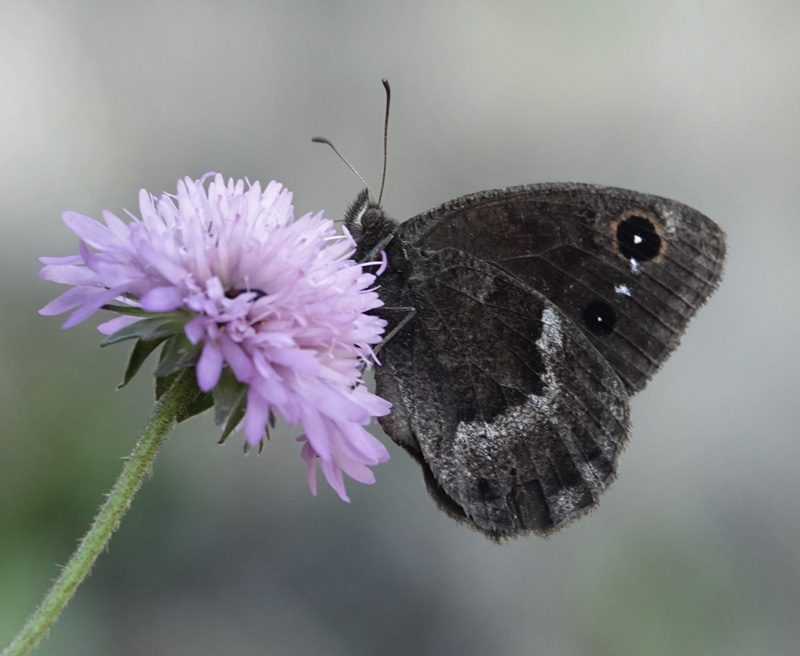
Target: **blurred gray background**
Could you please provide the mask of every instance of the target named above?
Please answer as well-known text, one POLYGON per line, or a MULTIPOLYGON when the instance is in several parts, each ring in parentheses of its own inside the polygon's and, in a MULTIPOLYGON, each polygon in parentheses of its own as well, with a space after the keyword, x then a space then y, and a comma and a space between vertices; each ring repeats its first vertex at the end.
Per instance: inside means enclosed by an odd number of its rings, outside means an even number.
POLYGON ((297 214, 324 209, 332 219, 340 216, 361 185, 328 149, 309 142, 318 133, 332 139, 374 187, 379 185, 384 97, 379 78, 386 75, 394 88, 385 208, 400 220, 464 193, 528 182, 581 181, 622 186, 678 199, 715 218, 729 234, 729 260, 723 285, 690 326, 681 347, 634 403, 634 432, 615 483, 596 512, 549 540, 529 538, 498 546, 446 518, 428 499, 418 467, 391 443, 392 461, 377 468, 375 486, 347 485, 353 503, 343 504, 327 486, 316 499, 309 495, 294 433, 277 434, 261 457, 242 457, 241 436, 220 448, 211 416, 197 417, 173 434, 112 543, 37 653, 43 655, 264 654, 532 654, 578 656, 797 654, 800 643, 799 329, 800 229, 800 4, 792 0, 425 2, 58 2, 0 2, 0 283, 2 290, 0 365, 0 644, 7 641, 33 607, 84 531, 153 406, 149 376, 117 393, 128 346, 100 350, 95 321, 61 332, 60 320, 35 314, 61 287, 37 280, 38 256, 76 253, 76 240, 59 219, 67 208, 98 218, 102 209, 137 211, 137 190, 174 191, 177 178, 215 171, 265 182, 276 177, 294 191, 297 214))

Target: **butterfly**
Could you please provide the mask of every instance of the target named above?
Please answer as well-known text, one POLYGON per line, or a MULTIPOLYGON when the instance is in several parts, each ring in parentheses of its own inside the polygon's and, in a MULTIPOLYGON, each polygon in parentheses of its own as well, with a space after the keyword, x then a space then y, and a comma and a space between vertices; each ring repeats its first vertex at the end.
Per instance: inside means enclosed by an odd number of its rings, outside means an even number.
POLYGON ((655 196, 617 188, 560 182, 513 187, 463 196, 397 225, 365 189, 346 211, 345 223, 357 244, 355 260, 374 263, 384 252, 388 267, 378 280, 383 307, 375 311, 389 322, 376 373, 377 394, 393 403, 392 413, 380 419, 384 431, 420 464, 430 494, 445 513, 496 540, 528 534, 550 535, 592 509, 614 478, 619 456, 629 437, 631 396, 642 389, 676 347, 690 319, 720 283, 725 255, 725 235, 717 224, 689 206, 655 196))

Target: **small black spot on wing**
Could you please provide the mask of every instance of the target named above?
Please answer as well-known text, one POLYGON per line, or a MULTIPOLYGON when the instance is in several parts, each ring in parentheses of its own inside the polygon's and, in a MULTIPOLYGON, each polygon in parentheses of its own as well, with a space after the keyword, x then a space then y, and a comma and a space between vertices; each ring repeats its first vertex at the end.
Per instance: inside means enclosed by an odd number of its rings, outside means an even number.
POLYGON ((611 334, 614 330, 617 320, 617 316, 616 312, 609 304, 601 300, 597 299, 590 302, 585 306, 582 316, 584 324, 593 335, 601 337, 611 334))

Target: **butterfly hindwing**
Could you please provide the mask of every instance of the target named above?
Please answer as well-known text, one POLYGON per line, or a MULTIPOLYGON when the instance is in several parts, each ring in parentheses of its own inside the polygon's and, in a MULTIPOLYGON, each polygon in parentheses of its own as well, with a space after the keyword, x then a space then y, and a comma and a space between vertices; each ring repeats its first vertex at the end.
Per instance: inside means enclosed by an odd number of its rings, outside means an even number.
POLYGON ((392 413, 380 421, 387 433, 421 463, 431 492, 445 510, 494 538, 532 532, 546 534, 559 528, 593 506, 615 472, 617 456, 627 438, 629 422, 626 387, 608 363, 571 320, 541 294, 516 278, 461 251, 445 249, 411 258, 410 266, 385 273, 387 305, 416 307, 416 315, 380 351, 381 364, 376 373, 379 394, 394 402, 392 413), (400 285, 391 276, 403 278, 400 285))

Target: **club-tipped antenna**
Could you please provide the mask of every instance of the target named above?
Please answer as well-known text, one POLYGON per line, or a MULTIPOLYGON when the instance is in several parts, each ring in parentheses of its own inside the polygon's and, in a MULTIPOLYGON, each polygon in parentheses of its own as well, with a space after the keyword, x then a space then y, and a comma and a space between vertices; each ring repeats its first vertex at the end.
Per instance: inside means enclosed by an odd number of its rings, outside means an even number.
POLYGON ((364 179, 350 163, 338 150, 331 141, 326 138, 322 137, 313 137, 312 142, 318 143, 322 143, 330 146, 335 153, 350 169, 361 181, 369 191, 368 185, 364 179))
POLYGON ((382 179, 378 201, 378 205, 380 205, 385 184, 387 165, 388 130, 391 93, 390 86, 387 78, 382 78, 382 83, 386 92, 386 100, 385 121, 384 132, 383 167, 382 179))

